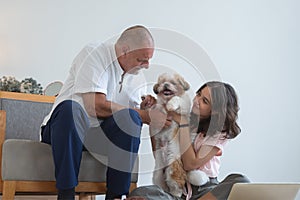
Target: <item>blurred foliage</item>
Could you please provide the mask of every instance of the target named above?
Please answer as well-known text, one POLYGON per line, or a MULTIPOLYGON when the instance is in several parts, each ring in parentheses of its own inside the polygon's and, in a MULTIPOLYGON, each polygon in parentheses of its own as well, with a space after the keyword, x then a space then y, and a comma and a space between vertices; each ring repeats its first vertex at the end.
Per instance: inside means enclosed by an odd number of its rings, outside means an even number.
POLYGON ((0 80, 0 90, 5 91, 16 92, 20 92, 20 87, 21 83, 17 80, 16 81, 15 77, 9 76, 3 76, 0 80))
POLYGON ((9 76, 3 76, 0 80, 0 90, 2 91, 19 92, 24 93, 39 94, 43 94, 43 89, 41 85, 42 84, 37 83, 37 81, 32 78, 26 78, 20 82, 15 77, 9 76))

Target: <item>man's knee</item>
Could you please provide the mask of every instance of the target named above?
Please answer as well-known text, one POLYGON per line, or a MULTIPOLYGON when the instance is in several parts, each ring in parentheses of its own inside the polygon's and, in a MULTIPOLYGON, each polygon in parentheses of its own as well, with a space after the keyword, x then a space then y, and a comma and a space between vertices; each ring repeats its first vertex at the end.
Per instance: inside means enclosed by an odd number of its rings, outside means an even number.
POLYGON ((136 125, 141 126, 142 126, 142 122, 141 118, 139 114, 136 110, 130 109, 123 109, 118 112, 119 116, 120 115, 122 119, 126 121, 126 123, 130 123, 134 122, 136 125))
POLYGON ((142 126, 142 122, 141 117, 140 117, 138 112, 132 109, 123 109, 113 114, 115 115, 113 115, 115 125, 123 132, 134 137, 135 137, 139 138, 140 136, 142 126))
POLYGON ((81 116, 82 113, 86 113, 85 112, 79 103, 76 102, 72 100, 66 100, 62 102, 55 108, 54 113, 59 112, 62 117, 73 118, 71 119, 81 116))

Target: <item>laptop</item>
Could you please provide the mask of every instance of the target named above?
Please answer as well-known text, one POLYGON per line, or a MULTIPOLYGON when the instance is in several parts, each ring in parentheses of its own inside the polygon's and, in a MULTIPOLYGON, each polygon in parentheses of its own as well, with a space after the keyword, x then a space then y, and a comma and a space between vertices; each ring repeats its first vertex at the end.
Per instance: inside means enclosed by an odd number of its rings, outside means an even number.
POLYGON ((237 183, 233 185, 233 186, 228 198, 228 200, 296 200, 296 196, 297 196, 297 200, 300 200, 300 197, 298 193, 300 188, 300 183, 237 183))

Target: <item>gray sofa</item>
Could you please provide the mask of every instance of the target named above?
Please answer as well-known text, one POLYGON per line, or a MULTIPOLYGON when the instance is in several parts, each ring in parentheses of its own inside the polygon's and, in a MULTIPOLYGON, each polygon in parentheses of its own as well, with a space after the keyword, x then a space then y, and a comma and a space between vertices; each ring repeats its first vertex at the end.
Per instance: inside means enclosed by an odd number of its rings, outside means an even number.
MULTIPOLYGON (((0 92, 0 134, 4 140, 1 142, 2 148, 2 160, 2 180, 0 180, 0 184, 3 195, 3 199, 9 200, 14 198, 15 193, 22 193, 26 192, 42 194, 40 193, 51 194, 56 192, 54 173, 54 166, 51 151, 51 146, 47 144, 39 142, 40 125, 44 117, 51 109, 55 97, 50 97, 38 95, 4 92, 0 92)), ((82 198, 91 195, 100 194, 104 194, 106 189, 105 183, 106 177, 106 167, 105 162, 101 162, 88 152, 83 152, 79 177, 79 184, 76 191, 82 198)), ((138 178, 138 161, 133 172, 131 189, 135 188, 138 178)), ((101 161, 106 160, 102 158, 101 161)))

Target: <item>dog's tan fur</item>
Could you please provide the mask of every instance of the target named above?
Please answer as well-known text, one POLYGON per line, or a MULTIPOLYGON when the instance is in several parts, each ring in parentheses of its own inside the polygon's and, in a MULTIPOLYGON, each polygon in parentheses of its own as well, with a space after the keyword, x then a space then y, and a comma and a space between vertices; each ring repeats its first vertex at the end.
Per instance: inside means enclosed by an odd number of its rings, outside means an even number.
POLYGON ((172 179, 176 181, 179 185, 181 189, 182 188, 185 186, 186 178, 187 178, 185 170, 183 168, 183 164, 180 159, 175 160, 171 165, 171 169, 172 167, 173 173, 171 175, 172 179))

